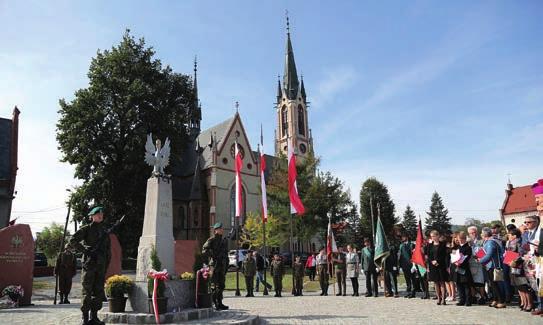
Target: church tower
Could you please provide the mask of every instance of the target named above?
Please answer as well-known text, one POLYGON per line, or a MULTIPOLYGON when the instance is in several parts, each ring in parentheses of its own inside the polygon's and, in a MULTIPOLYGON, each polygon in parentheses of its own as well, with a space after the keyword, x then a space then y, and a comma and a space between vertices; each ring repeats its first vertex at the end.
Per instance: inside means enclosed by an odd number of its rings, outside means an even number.
POLYGON ((282 82, 278 79, 276 108, 278 125, 275 131, 275 152, 276 156, 282 153, 287 156, 287 145, 289 140, 294 146, 294 152, 301 157, 307 156, 313 149, 313 142, 311 132, 308 123, 308 104, 302 75, 301 82, 298 77, 294 56, 290 35, 290 29, 288 15, 287 17, 287 36, 284 73, 282 82))

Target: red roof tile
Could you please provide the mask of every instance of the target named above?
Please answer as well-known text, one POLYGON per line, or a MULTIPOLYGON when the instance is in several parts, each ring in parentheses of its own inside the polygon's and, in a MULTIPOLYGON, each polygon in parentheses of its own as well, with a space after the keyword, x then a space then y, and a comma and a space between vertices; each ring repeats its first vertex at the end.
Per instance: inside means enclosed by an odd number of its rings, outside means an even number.
POLYGON ((531 184, 526 186, 517 187, 512 189, 509 195, 506 199, 505 205, 503 211, 503 215, 526 212, 536 211, 536 207, 535 198, 531 190, 531 184))

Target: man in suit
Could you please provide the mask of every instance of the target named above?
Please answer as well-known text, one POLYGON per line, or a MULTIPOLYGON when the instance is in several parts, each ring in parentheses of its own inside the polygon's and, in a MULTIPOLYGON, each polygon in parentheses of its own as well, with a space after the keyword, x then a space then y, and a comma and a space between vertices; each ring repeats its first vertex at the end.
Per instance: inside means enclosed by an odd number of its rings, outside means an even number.
POLYGON ((367 238, 363 241, 365 246, 362 250, 361 266, 366 278, 366 297, 370 297, 372 296, 378 297, 378 285, 377 278, 378 276, 375 263, 374 262, 374 250, 371 239, 367 238))
POLYGON ((416 278, 412 272, 412 268, 413 264, 411 261, 412 255, 413 250, 415 247, 414 243, 409 240, 409 235, 404 232, 401 236, 401 243, 399 249, 399 264, 404 276, 407 288, 407 294, 405 298, 415 298, 415 284, 416 278))

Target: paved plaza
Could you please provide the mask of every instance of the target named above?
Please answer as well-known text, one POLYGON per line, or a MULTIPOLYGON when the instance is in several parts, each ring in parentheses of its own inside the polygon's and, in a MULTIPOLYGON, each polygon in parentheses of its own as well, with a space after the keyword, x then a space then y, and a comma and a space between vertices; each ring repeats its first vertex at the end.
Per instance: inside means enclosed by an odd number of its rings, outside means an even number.
MULTIPOLYGON (((543 324, 543 318, 531 316, 529 313, 519 312, 517 306, 499 310, 485 306, 459 307, 452 304, 445 306, 439 306, 432 300, 396 298, 354 297, 350 296, 351 290, 348 286, 348 296, 337 297, 332 295, 332 287, 329 291, 330 296, 322 297, 315 292, 307 293, 302 297, 294 297, 287 293, 281 298, 276 298, 272 295, 263 296, 259 292, 255 298, 235 297, 233 291, 226 291, 225 303, 232 309, 226 313, 220 312, 212 319, 189 322, 183 324, 242 324, 253 315, 258 315, 262 324, 524 324, 543 324)), ((0 310, 0 324, 37 324, 41 325, 78 324, 80 319, 80 292, 79 277, 74 284, 74 294, 70 305, 52 305, 52 289, 37 290, 33 297, 34 306, 8 310, 0 310)), ((54 277, 38 279, 41 281, 45 280, 54 284, 54 277)), ((360 278, 361 284, 364 278, 360 278)))

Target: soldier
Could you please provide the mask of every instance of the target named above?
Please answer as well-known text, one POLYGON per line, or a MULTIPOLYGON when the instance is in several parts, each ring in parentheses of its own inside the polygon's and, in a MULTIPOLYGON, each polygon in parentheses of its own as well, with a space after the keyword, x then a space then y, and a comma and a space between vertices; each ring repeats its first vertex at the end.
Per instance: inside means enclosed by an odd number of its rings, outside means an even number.
POLYGON ((280 254, 275 254, 271 266, 271 273, 273 277, 274 287, 275 293, 274 297, 281 297, 282 285, 282 280, 284 273, 284 265, 282 259, 279 255, 280 254))
POLYGON ((305 270, 304 265, 301 261, 300 256, 296 256, 296 257, 293 270, 295 289, 295 296, 303 296, 302 292, 303 286, 303 282, 304 274, 305 270))
POLYGON ((60 299, 59 304, 70 304, 68 297, 71 290, 72 284, 72 279, 76 273, 76 258, 74 254, 68 249, 68 245, 66 245, 66 248, 61 252, 57 258, 54 273, 58 278, 59 291, 60 299))
POLYGON ((322 248, 319 254, 316 259, 317 261, 317 274, 319 277, 319 281, 321 289, 321 296, 327 296, 328 294, 328 262, 326 253, 324 248, 322 248))
POLYGON ((213 228, 214 230, 214 236, 209 238, 203 245, 202 252, 204 258, 210 258, 209 265, 211 273, 212 297, 216 310, 226 310, 230 308, 222 303, 223 297, 223 293, 225 286, 225 278, 229 263, 228 258, 228 246, 227 239, 222 237, 224 230, 221 222, 219 222, 214 224, 213 228))
POLYGON ((346 257, 343 251, 343 247, 338 247, 338 252, 336 258, 333 258, 336 277, 338 288, 338 292, 335 296, 346 296, 346 257))
POLYGON ((106 270, 111 257, 110 248, 110 241, 103 223, 104 216, 102 207, 99 206, 94 208, 89 212, 88 216, 92 219, 91 223, 82 227, 74 234, 69 243, 70 247, 84 254, 83 261, 83 267, 81 275, 82 289, 82 303, 81 310, 83 314, 83 319, 82 324, 106 324, 98 319, 97 313, 102 307, 102 302, 104 295, 104 286, 106 270), (89 310, 91 314, 89 322, 89 310))
POLYGON ((254 297, 253 290, 254 279, 256 272, 256 262, 252 255, 252 251, 248 251, 248 252, 242 264, 242 271, 244 275, 245 279, 246 287, 247 292, 246 297, 254 297))

